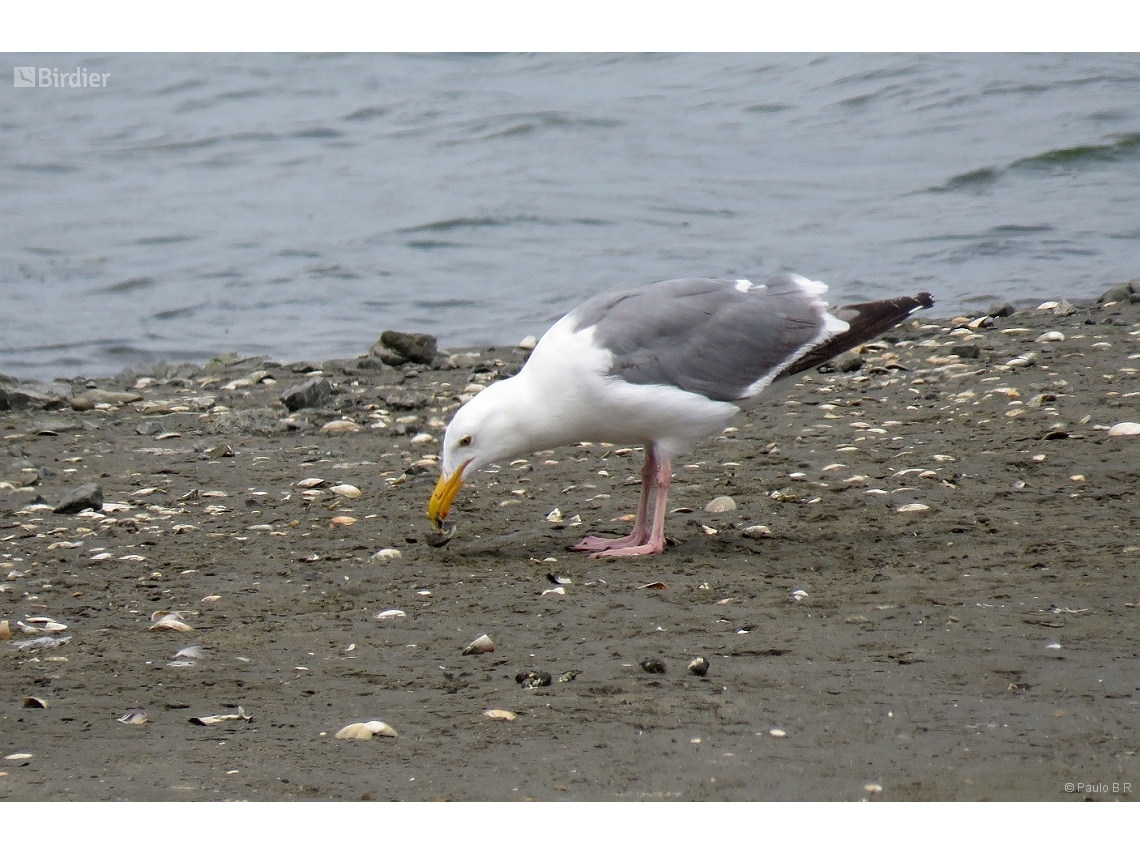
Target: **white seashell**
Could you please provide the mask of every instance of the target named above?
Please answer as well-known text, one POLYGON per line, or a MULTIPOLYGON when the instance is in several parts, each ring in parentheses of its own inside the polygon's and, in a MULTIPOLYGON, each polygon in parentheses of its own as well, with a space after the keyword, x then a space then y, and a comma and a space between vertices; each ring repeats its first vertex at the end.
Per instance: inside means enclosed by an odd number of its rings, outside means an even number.
POLYGON ((1140 423, 1132 422, 1122 422, 1114 425, 1108 430, 1108 436, 1133 436, 1140 435, 1140 423))
POLYGON ((60 623, 49 617, 37 616, 27 618, 28 623, 35 625, 43 632, 60 632, 67 629, 67 625, 60 623))
POLYGON ((193 645, 181 649, 174 654, 174 659, 199 659, 204 658, 204 648, 200 645, 193 645))
POLYGON ((546 515, 546 519, 548 522, 555 523, 562 521, 563 515, 559 508, 555 507, 551 512, 546 515))
POLYGON ((772 535, 770 528, 762 524, 748 526, 742 532, 743 536, 753 539, 759 539, 765 537, 771 537, 772 535))
POLYGON ((27 760, 33 758, 34 754, 23 752, 7 755, 4 759, 14 761, 27 760))
POLYGON ((376 620, 382 620, 400 617, 406 617, 406 613, 402 610, 393 608, 385 610, 376 615, 376 620))
POLYGON ((882 793, 883 789, 882 785, 875 783, 870 783, 865 785, 864 785, 863 789, 869 794, 876 795, 882 793))
POLYGON ((296 483, 296 487, 303 489, 309 489, 322 487, 327 482, 322 478, 311 477, 300 480, 296 483))
POLYGON ((410 439, 410 444, 415 445, 434 442, 435 438, 431 434, 425 433, 418 433, 410 439))
POLYGON ((329 488, 331 492, 348 499, 361 499, 362 493, 355 485, 347 484, 339 484, 329 488))
POLYGON ((355 517, 349 516, 335 516, 330 521, 330 526, 335 527, 347 527, 353 525, 357 521, 355 517))
POLYGON ((462 652, 462 655, 475 655, 495 651, 495 646, 489 635, 483 634, 470 643, 462 652))
POLYGON ((769 734, 773 737, 778 738, 782 738, 786 737, 786 733, 784 730, 777 728, 773 728, 769 730, 769 734))
POLYGON ((533 350, 537 344, 537 338, 533 335, 527 335, 522 339, 518 345, 520 349, 529 350, 533 350))
POLYGON ((1059 302, 1055 300, 1051 300, 1041 303, 1037 308, 1038 311, 1045 311, 1054 309, 1055 307, 1059 305, 1059 302))
POLYGON ((153 625, 149 627, 150 630, 161 629, 169 629, 181 632, 188 632, 193 631, 192 627, 182 621, 176 613, 169 613, 157 620, 153 625))
POLYGON ((484 712, 484 716, 493 720, 506 721, 513 721, 517 719, 517 714, 508 710, 496 709, 489 709, 484 712))
POLYGON ((719 496, 708 502, 704 508, 707 513, 722 513, 734 511, 737 507, 733 498, 728 496, 719 496))
POLYGON ((203 717, 193 717, 189 719, 190 723, 205 726, 232 721, 250 721, 252 717, 246 714, 243 708, 239 706, 237 713, 212 715, 203 717))
POLYGON ((393 548, 385 548, 379 550, 371 556, 373 560, 377 560, 386 561, 401 557, 402 554, 400 550, 393 548))
POLYGON ((561 586, 558 586, 553 588, 544 590, 541 592, 540 596, 552 595, 565 596, 566 592, 565 588, 561 586))
POLYGON ((149 720, 145 710, 141 709, 128 710, 123 716, 116 720, 121 723, 137 725, 146 724, 149 720))
POLYGON ((798 589, 793 591, 791 595, 796 602, 800 602, 805 599, 809 596, 803 589, 798 589))
POLYGON ((1063 333, 1051 330, 1044 333, 1037 337, 1035 341, 1038 342, 1060 342, 1065 341, 1065 337, 1063 333))
POLYGON ((902 513, 920 512, 929 510, 929 506, 921 503, 912 503, 901 506, 897 508, 897 512, 902 513))
POLYGON ((334 739, 346 739, 367 740, 377 736, 395 738, 398 734, 392 727, 381 721, 374 720, 367 722, 360 722, 347 725, 336 733, 334 739))

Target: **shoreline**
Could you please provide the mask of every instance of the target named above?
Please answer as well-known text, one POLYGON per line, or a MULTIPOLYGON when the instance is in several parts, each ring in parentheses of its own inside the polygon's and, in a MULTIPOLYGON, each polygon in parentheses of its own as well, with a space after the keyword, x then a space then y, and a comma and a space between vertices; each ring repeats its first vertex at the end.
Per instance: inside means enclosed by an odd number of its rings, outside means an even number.
POLYGON ((637 450, 582 444, 504 466, 464 488, 455 504, 456 538, 440 550, 428 547, 426 510, 442 428, 462 399, 522 364, 523 347, 484 348, 392 367, 390 345, 361 358, 283 365, 254 356, 183 365, 62 386, 1 381, 0 424, 0 615, 12 636, 0 644, 7 679, 0 693, 0 758, 0 792, 0 800, 402 799, 541 800, 1039 800, 1136 798, 1140 691, 1133 674, 1140 567, 1140 436, 1108 436, 1111 426, 1140 421, 1140 303, 1125 298, 958 322, 918 315, 882 338, 836 360, 837 370, 802 374, 781 396, 741 413, 728 431, 677 460, 664 555, 604 562, 564 551, 584 533, 623 533, 637 502, 637 450), (380 719, 399 735, 360 742, 333 738, 347 723, 380 719), (53 514, 69 491, 97 483, 103 508, 53 514), (1068 782, 1134 782, 1130 792, 1065 793, 1068 782), (240 708, 251 717, 199 727, 188 720, 240 708), (550 685, 527 689, 515 677, 535 669, 555 676, 550 685), (180 613, 186 632, 155 626, 163 611, 180 613), (478 656, 460 652, 483 633, 496 648, 478 656), (736 509, 716 514, 705 506, 727 494, 736 509), (685 670, 696 655, 710 661, 705 677, 685 670), (486 709, 513 710, 513 722, 486 718, 486 709), (67 629, 47 632, 33 618, 46 616, 67 629), (141 707, 146 725, 117 721, 141 707), (655 657, 664 674, 638 666, 655 657))

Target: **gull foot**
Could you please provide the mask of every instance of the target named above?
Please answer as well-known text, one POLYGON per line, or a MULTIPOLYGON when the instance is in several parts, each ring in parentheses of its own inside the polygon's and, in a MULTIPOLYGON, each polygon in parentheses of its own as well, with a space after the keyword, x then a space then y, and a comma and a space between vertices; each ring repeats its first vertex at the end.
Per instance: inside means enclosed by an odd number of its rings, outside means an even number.
POLYGON ((652 542, 639 545, 613 548, 594 552, 589 556, 592 558, 611 558, 655 554, 661 554, 664 550, 664 543, 656 543, 652 542))
POLYGON ((595 552, 641 545, 641 538, 635 538, 632 534, 621 538, 604 538, 592 536, 588 536, 575 545, 568 547, 569 551, 595 552))

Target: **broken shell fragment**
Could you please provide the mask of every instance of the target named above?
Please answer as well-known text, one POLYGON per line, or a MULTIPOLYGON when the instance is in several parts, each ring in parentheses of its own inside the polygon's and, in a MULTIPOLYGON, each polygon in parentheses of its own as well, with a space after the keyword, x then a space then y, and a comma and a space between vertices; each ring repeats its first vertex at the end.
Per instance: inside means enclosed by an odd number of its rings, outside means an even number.
POLYGON ((336 485, 330 488, 330 491, 344 498, 351 499, 360 499, 363 493, 355 486, 346 483, 336 485))
POLYGON ((440 522, 437 528, 429 532, 425 539, 429 546, 436 547, 441 547, 450 541, 456 532, 456 526, 454 522, 445 520, 440 522))
POLYGON ((667 585, 664 582, 658 581, 648 583, 637 586, 639 590, 651 589, 652 590, 663 590, 667 589, 667 585))
POLYGON ((297 482, 296 487, 303 489, 309 489, 318 488, 324 485, 327 482, 322 478, 312 477, 303 479, 297 482))
POLYGON ((402 610, 393 608, 385 610, 376 615, 376 620, 382 620, 399 617, 405 617, 406 613, 402 610))
POLYGON ((11 637, 11 632, 9 627, 9 623, 6 619, 0 622, 0 640, 9 640, 11 637))
POLYGON ((463 651, 461 655, 474 655, 495 651, 495 646, 489 635, 483 634, 470 643, 463 651))
POLYGON ((394 738, 398 735, 394 728, 381 721, 374 720, 367 722, 359 722, 346 725, 335 734, 335 739, 344 739, 367 740, 377 736, 394 738))
POLYGON ((133 709, 128 711, 116 720, 121 723, 137 725, 146 724, 149 720, 147 714, 144 709, 133 709))
POLYGON ((517 719, 517 714, 508 710, 496 709, 489 709, 484 712, 484 716, 493 720, 506 721, 513 721, 517 719))
POLYGON ((47 701, 35 696, 28 696, 23 699, 22 704, 23 708, 30 708, 47 709, 49 705, 47 701))
POLYGON ((347 527, 353 525, 358 520, 351 516, 335 516, 330 521, 330 527, 347 527))
POLYGON ((183 632, 189 632, 194 631, 192 627, 182 621, 177 613, 169 613, 157 620, 153 625, 149 627, 149 630, 162 629, 168 629, 183 632))
POLYGON ((640 663, 641 668, 648 673, 659 674, 665 673, 666 669, 665 663, 661 660, 656 658, 649 658, 640 663))
POLYGON ((388 561, 400 557, 402 553, 400 550, 392 548, 385 548, 379 550, 371 556, 373 560, 388 561))
POLYGON ((708 660, 703 657, 698 656, 691 660, 687 668, 690 673, 696 676, 703 677, 708 672, 709 666, 708 660))
POLYGON ((542 671, 521 671, 516 674, 515 679, 524 689, 530 689, 548 686, 552 684, 552 676, 548 672, 542 671))
POLYGON ((570 670, 560 675, 557 682, 564 683, 571 682, 577 677, 580 672, 575 670, 570 670))
POLYGON ((189 722, 196 725, 206 726, 233 721, 250 721, 252 717, 246 714, 243 708, 239 706, 236 713, 222 714, 200 717, 193 717, 189 719, 189 722))

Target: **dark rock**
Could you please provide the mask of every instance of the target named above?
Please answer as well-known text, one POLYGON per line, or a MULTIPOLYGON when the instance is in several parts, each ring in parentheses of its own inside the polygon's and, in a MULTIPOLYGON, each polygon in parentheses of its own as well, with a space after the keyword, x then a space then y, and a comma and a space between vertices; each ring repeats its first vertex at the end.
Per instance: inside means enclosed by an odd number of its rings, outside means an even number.
POLYGON ((60 514, 76 514, 89 508, 99 512, 103 506, 103 496, 101 488, 97 483, 88 483, 80 486, 64 495, 59 502, 53 509, 53 513, 60 514))
POLYGON ((841 355, 834 360, 836 370, 844 372, 851 372, 859 370, 863 366, 864 362, 862 357, 852 352, 848 352, 841 355))
POLYGON ((161 421, 143 421, 135 429, 137 434, 143 436, 153 436, 165 432, 165 428, 161 421))
POLYGON ((1098 305, 1108 302, 1122 303, 1135 302, 1140 302, 1140 279, 1133 279, 1131 281, 1114 286, 1102 294, 1097 300, 1098 305))
POLYGON ((32 408, 47 409, 57 409, 67 406, 71 399, 71 387, 66 383, 44 383, 34 382, 22 383, 6 376, 0 378, 0 410, 11 410, 32 408))
POLYGON ((976 345, 966 344, 952 346, 950 353, 964 359, 978 359, 981 353, 980 347, 976 345))
POLYGON ((379 344, 409 361, 427 365, 431 364, 437 352, 437 343, 435 337, 425 333, 405 333, 392 330, 385 330, 380 337, 379 344))
POLYGON ((648 673, 661 674, 665 673, 666 669, 665 663, 661 660, 656 658, 651 658, 645 660, 640 663, 641 668, 648 673))
POLYGON ((1007 302, 999 302, 991 305, 987 311, 988 316, 996 318, 1000 317, 1002 318, 1012 316, 1016 310, 1014 306, 1007 302))
POLYGON ((382 396, 388 406, 399 409, 414 410, 423 408, 429 405, 432 400, 431 396, 411 391, 399 391, 382 396))
POLYGON ((397 352, 384 346, 379 341, 370 348, 370 354, 374 357, 380 360, 382 364, 395 367, 405 364, 408 360, 397 352))
POLYGON ((702 677, 706 675, 709 669, 709 663, 706 658, 697 656, 693 659, 686 668, 690 673, 696 676, 702 677))
POLYGON ((58 435, 62 433, 70 433, 83 431, 85 426, 81 422, 71 419, 50 419, 37 425, 36 432, 41 435, 58 435))
POLYGON ((298 386, 288 389, 280 396, 281 400, 290 411, 295 411, 304 408, 312 408, 321 406, 328 402, 332 395, 332 385, 325 377, 316 377, 298 386))

